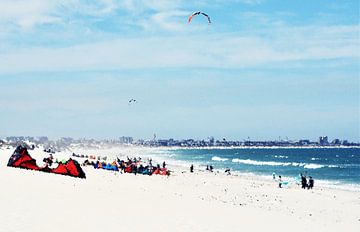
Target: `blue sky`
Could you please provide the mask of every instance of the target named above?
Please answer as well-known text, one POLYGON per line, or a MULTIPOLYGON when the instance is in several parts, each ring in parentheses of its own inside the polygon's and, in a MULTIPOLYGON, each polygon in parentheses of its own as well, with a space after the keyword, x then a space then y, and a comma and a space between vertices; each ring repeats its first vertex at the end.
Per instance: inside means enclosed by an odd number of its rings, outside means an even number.
POLYGON ((148 139, 156 133, 159 138, 205 138, 209 137, 235 139, 276 139, 280 136, 295 139, 307 138, 314 139, 321 135, 356 141, 360 141, 359 26, 359 1, 318 1, 265 0, 201 0, 197 1, 179 0, 125 0, 121 1, 105 0, 0 0, 0 113, 1 117, 0 136, 17 135, 47 135, 54 138, 63 136, 105 138, 114 138, 125 135, 148 139), (200 16, 187 23, 188 16, 196 10, 209 13, 213 23, 208 25, 206 19, 200 16), (129 106, 128 101, 133 97, 139 102, 129 106))

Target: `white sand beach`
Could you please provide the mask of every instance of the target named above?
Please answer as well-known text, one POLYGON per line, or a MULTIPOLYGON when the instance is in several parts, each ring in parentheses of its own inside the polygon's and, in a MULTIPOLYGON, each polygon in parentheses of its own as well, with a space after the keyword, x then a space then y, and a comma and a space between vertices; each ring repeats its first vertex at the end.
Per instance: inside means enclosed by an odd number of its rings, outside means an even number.
MULTIPOLYGON (((83 179, 15 168, 6 167, 7 162, 14 149, 1 148, 0 153, 0 181, 1 185, 0 200, 0 231, 8 232, 47 231, 105 231, 109 230, 124 231, 299 231, 360 231, 360 192, 340 190, 318 185, 312 190, 303 190, 296 186, 279 189, 276 182, 255 176, 228 176, 223 173, 213 173, 196 170, 191 174, 188 169, 172 166, 168 167, 175 171, 169 176, 148 176, 129 174, 95 169, 89 166, 84 168, 87 178, 83 179)), ((41 155, 41 151, 28 151, 35 158, 41 155)), ((93 150, 92 154, 107 154, 101 150, 93 150)), ((121 152, 127 153, 130 147, 121 152)), ((136 154, 142 156, 139 149, 136 154)))

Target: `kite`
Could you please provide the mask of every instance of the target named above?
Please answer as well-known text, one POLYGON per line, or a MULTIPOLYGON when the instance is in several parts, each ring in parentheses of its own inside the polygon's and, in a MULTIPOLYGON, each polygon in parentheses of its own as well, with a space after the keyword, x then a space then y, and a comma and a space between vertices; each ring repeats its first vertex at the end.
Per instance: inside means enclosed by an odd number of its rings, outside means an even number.
POLYGON ((193 17, 197 15, 201 15, 200 14, 206 17, 207 17, 209 24, 211 24, 211 21, 209 16, 208 15, 208 14, 201 12, 196 12, 192 14, 188 19, 188 23, 190 23, 193 17))

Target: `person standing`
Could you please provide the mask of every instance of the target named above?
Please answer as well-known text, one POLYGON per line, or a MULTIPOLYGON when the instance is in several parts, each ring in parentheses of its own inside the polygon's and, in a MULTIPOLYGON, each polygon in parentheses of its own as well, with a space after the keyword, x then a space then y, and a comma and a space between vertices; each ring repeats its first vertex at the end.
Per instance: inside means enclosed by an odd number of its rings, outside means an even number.
POLYGON ((308 189, 312 189, 314 185, 314 181, 312 177, 310 175, 309 180, 309 182, 308 189))
POLYGON ((303 189, 305 189, 307 186, 307 180, 305 176, 301 174, 301 184, 303 189))

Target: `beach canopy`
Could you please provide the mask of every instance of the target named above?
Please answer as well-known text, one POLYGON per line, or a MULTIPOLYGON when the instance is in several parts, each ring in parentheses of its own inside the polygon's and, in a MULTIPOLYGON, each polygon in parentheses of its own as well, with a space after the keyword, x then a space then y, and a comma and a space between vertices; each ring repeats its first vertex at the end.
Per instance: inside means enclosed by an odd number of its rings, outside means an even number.
POLYGON ((70 158, 67 162, 63 163, 59 163, 58 167, 57 167, 53 169, 47 166, 43 167, 41 167, 37 166, 36 161, 36 160, 32 158, 28 152, 26 147, 20 146, 18 146, 9 160, 7 166, 11 167, 28 169, 32 170, 36 170, 46 172, 65 175, 82 178, 86 178, 86 176, 80 165, 77 161, 70 158))

